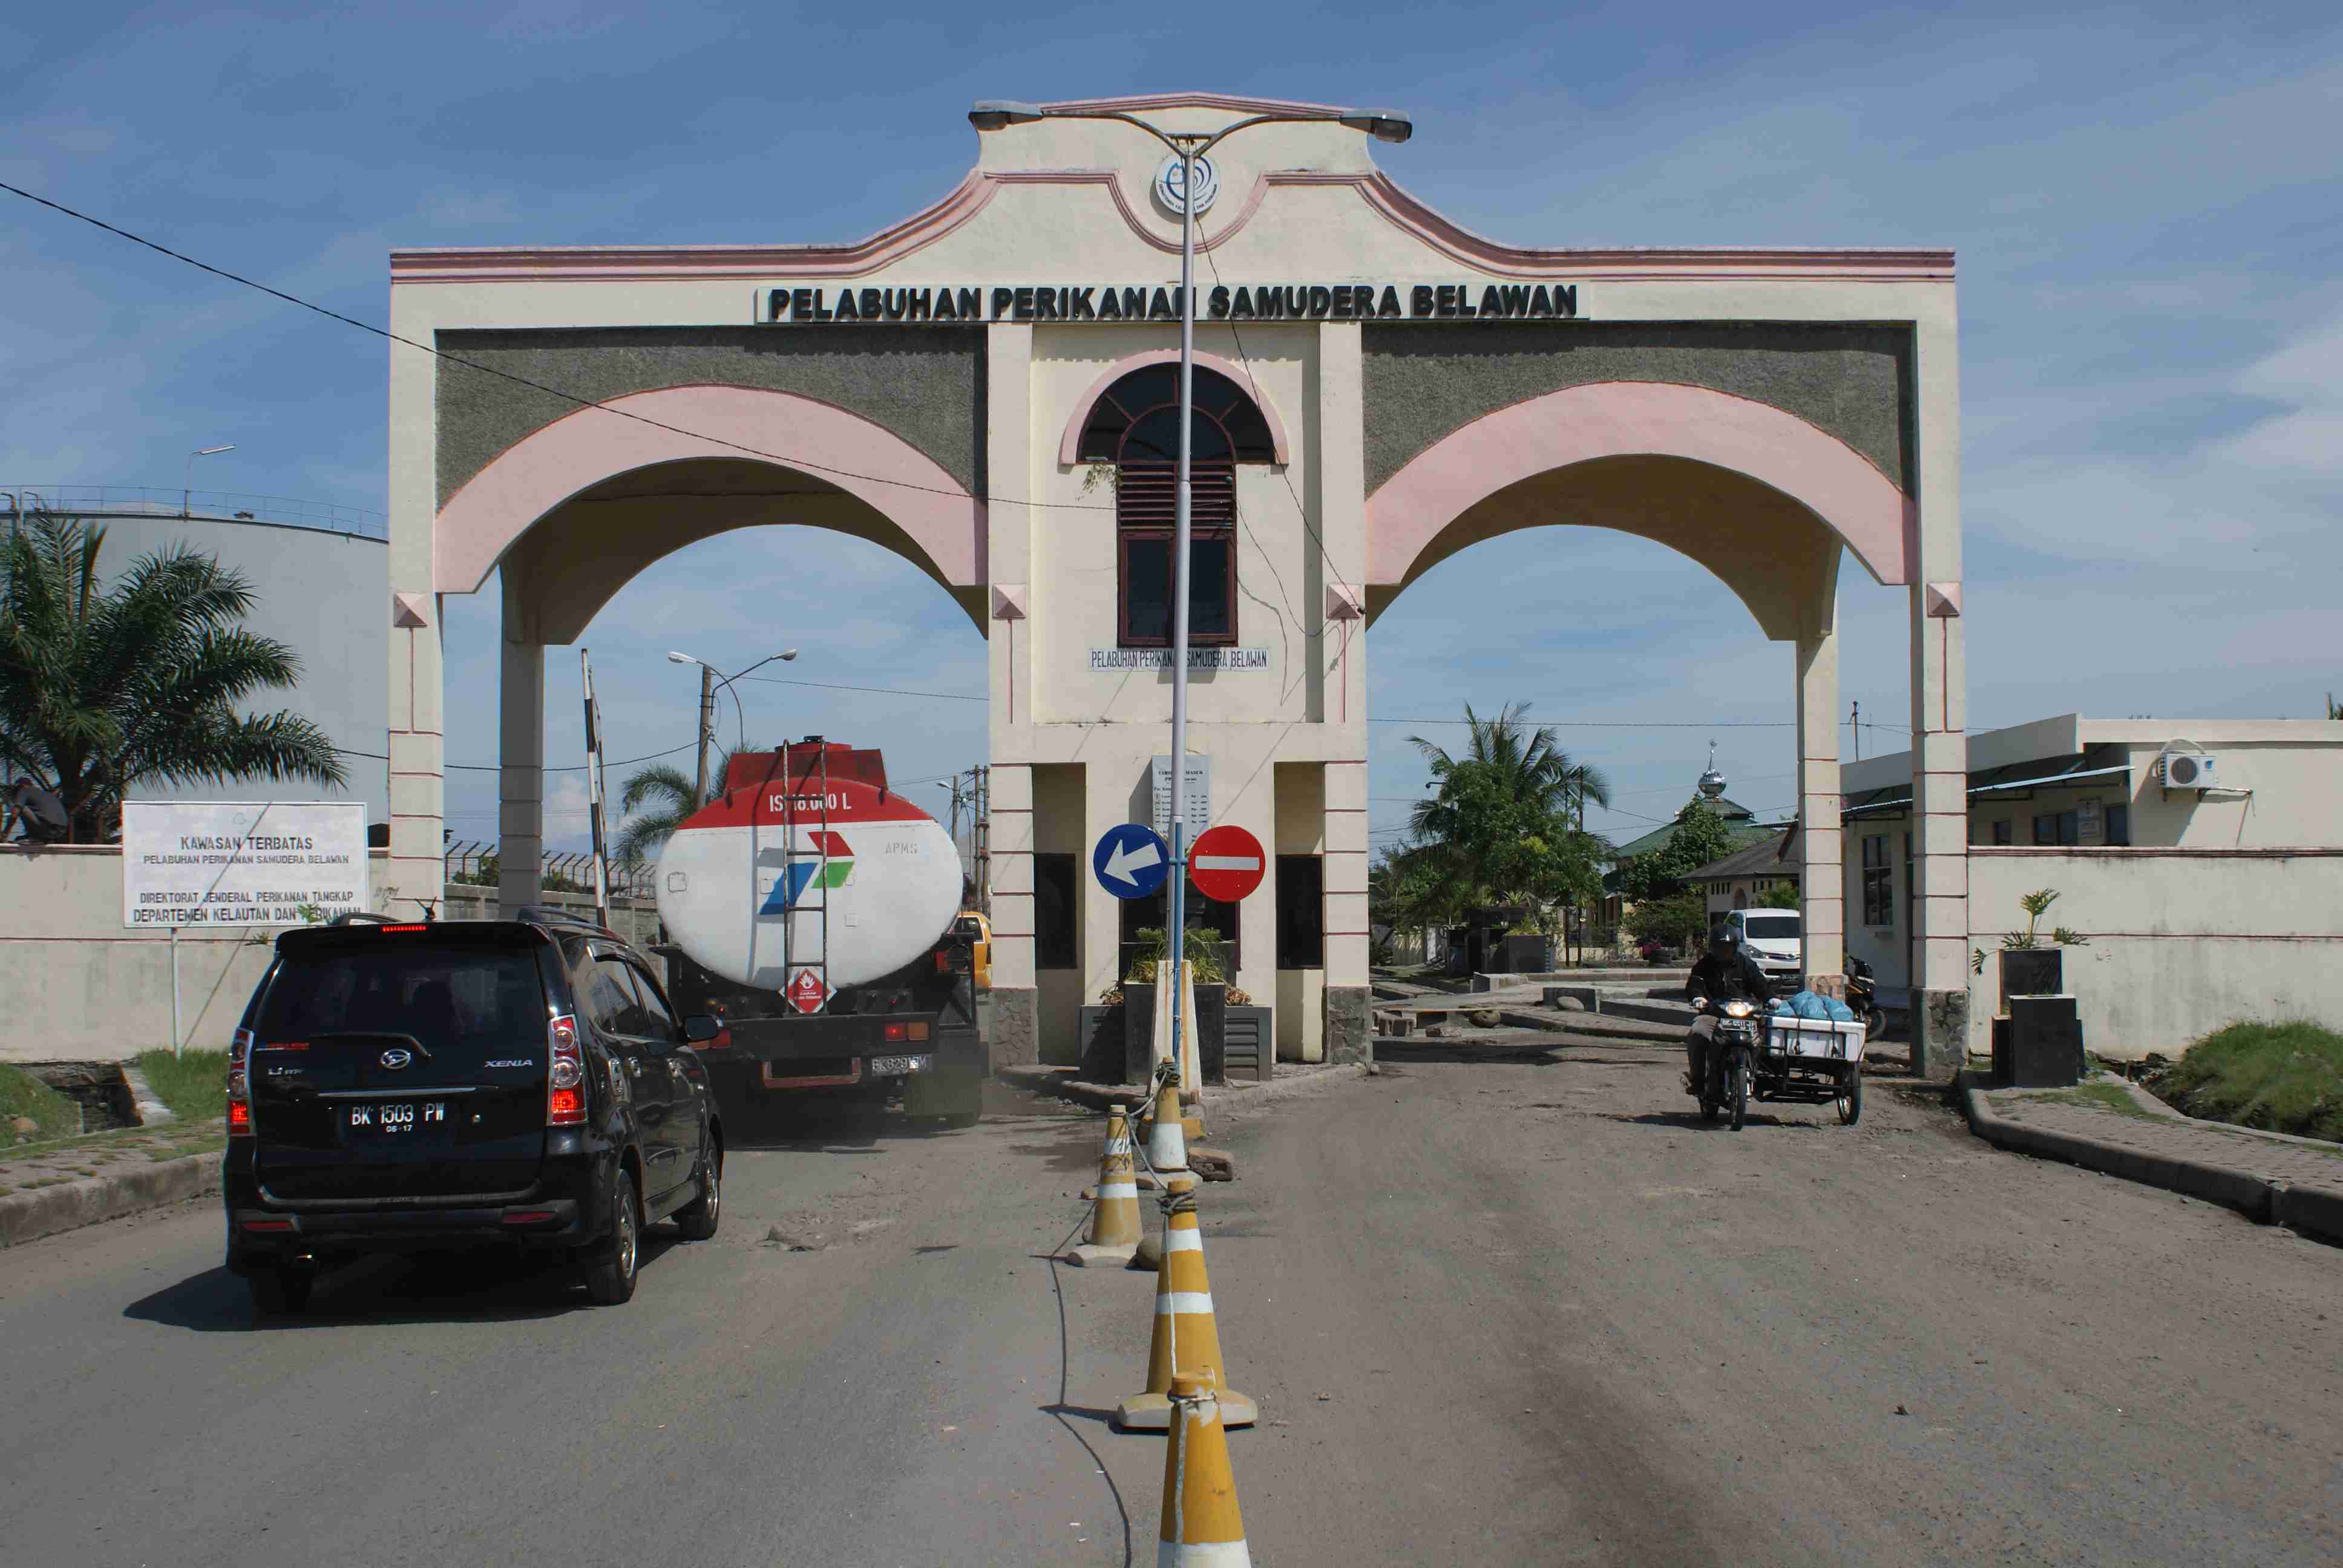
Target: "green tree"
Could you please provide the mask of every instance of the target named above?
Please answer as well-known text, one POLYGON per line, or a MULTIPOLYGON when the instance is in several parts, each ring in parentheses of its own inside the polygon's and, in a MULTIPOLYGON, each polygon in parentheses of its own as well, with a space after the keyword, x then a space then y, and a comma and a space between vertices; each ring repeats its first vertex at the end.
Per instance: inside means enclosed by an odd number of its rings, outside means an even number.
POLYGON ((1675 831, 1664 845, 1621 862, 1616 879, 1617 889, 1632 902, 1665 897, 1679 889, 1686 873, 1731 853, 1736 845, 1721 815, 1705 801, 1695 799, 1678 814, 1675 831))
POLYGON ((26 777, 59 796, 69 816, 68 842, 98 843, 118 839, 123 796, 136 785, 189 786, 254 779, 339 786, 347 779, 330 739, 315 722, 289 709, 248 715, 238 710, 257 694, 297 685, 300 664, 291 648, 240 625, 256 601, 247 578, 199 552, 179 545, 139 558, 110 590, 101 591, 98 564, 106 531, 68 517, 36 512, 0 543, 0 779, 26 777))
POLYGON ((1637 940, 1657 940, 1679 947, 1687 946, 1707 930, 1709 922, 1705 894, 1698 889, 1684 889, 1671 894, 1638 902, 1630 909, 1622 923, 1624 930, 1637 940))
POLYGON ((1461 756, 1421 737, 1410 738, 1429 764, 1434 793, 1411 809, 1407 879, 1420 924, 1453 924, 1476 906, 1521 902, 1541 909, 1599 892, 1602 842, 1581 828, 1586 803, 1609 804, 1609 783, 1598 769, 1572 759, 1550 728, 1526 729, 1524 705, 1507 705, 1496 718, 1483 720, 1467 705, 1468 742, 1461 756))
MULTIPOLYGON (((705 803, 695 799, 696 779, 675 766, 661 764, 640 770, 625 782, 618 805, 627 819, 612 849, 613 862, 625 868, 647 863, 689 816, 705 803)), ((742 750, 726 750, 717 759, 710 775, 712 784, 721 783, 732 756, 766 751, 770 748, 749 747, 742 750)))
POLYGON ((1800 908, 1800 898, 1798 886, 1785 880, 1776 880, 1773 885, 1758 894, 1755 901, 1755 908, 1790 910, 1800 908))

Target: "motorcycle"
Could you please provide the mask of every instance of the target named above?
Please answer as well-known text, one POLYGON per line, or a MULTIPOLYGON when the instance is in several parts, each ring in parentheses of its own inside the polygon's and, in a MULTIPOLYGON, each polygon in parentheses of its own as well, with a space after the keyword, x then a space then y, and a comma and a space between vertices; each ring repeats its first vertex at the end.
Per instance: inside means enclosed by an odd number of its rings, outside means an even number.
POLYGON ((1858 1121, 1862 1111, 1864 1034, 1861 1025, 1800 1017, 1745 1000, 1716 1001, 1697 995, 1692 1000, 1696 1011, 1718 1020, 1698 1097, 1704 1119, 1713 1121, 1728 1113, 1732 1131, 1742 1130, 1752 1094, 1761 1101, 1835 1103, 1841 1122, 1851 1125, 1858 1121))
POLYGON ((1886 1014, 1876 1000, 1876 983, 1871 966, 1860 958, 1849 955, 1847 959, 1846 984, 1847 993, 1845 1000, 1849 1007, 1865 1024, 1867 1035, 1876 1037, 1885 1030, 1886 1014))
POLYGON ((1696 1012, 1717 1020, 1704 1069, 1704 1081, 1697 1089, 1703 1119, 1713 1121, 1729 1111, 1731 1130, 1742 1130, 1748 1102, 1760 1029, 1758 1003, 1738 998, 1718 1001, 1697 996, 1692 999, 1696 1012))

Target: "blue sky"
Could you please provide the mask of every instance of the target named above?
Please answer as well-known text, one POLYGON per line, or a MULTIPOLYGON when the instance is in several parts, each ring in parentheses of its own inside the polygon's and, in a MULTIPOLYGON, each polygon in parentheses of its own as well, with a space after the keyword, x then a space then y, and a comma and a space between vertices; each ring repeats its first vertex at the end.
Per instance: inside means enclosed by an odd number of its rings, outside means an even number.
MULTIPOLYGON (((1409 108, 1418 136, 1378 160, 1419 196, 1474 229, 1523 244, 1949 245, 1959 251, 1972 728, 2051 714, 2311 717, 2338 677, 2334 526, 2343 476, 2343 24, 2333 6, 1921 7, 1183 6, 1176 25, 1125 7, 909 9, 864 23, 851 7, 496 5, 13 9, 0 23, 0 176, 366 320, 384 317, 387 250, 407 245, 835 240, 862 236, 941 195, 974 157, 962 110, 974 96, 1065 97, 1186 87, 1409 108)), ((204 476, 216 487, 383 506, 385 346, 7 198, 0 212, 0 483, 177 484, 189 448, 233 441, 204 476)), ((1475 547, 1415 584, 1373 630, 1370 711, 1396 721, 1528 699, 1545 720, 1788 721, 1791 659, 1700 569, 1656 547, 1598 532, 1545 529, 1475 547)), ((694 678, 660 657, 679 641, 729 668, 791 641, 806 648, 790 678, 966 695, 983 690, 978 635, 940 591, 876 548, 814 533, 757 531, 693 547, 628 588, 589 633, 616 756, 688 742, 694 678)), ((982 758, 983 704, 747 687, 751 734, 825 732, 882 743, 899 779, 942 775, 982 758)), ((1863 735, 1865 754, 1903 746, 1905 605, 1849 564, 1841 596, 1845 695, 1889 728, 1863 735)), ((1570 749, 1612 774, 1624 838, 1679 804, 1704 758, 1708 729, 1569 729, 1570 749)), ((450 759, 493 759, 496 604, 450 599, 450 759)), ((1787 728, 1715 730, 1735 797, 1761 809, 1792 802, 1787 728)), ((1423 780, 1400 721, 1373 732, 1375 826, 1385 839, 1423 780)), ((574 658, 552 662, 550 756, 578 751, 574 658)), ((493 830, 493 778, 457 775, 448 805, 458 835, 493 830)), ((556 795, 553 836, 575 839, 583 821, 574 788, 556 795)))

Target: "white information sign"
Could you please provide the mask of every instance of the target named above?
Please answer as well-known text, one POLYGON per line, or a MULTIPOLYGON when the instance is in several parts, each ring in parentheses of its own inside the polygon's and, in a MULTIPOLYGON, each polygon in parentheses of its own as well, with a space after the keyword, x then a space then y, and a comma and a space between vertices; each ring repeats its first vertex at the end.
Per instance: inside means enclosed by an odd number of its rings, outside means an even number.
MULTIPOLYGON (((1191 843, 1211 820, 1210 762, 1206 755, 1189 755, 1184 772, 1182 810, 1191 843)), ((1152 816, 1155 831, 1169 843, 1172 836, 1172 759, 1168 753, 1152 758, 1152 816)))
MULTIPOLYGON (((1188 666, 1192 674, 1268 671, 1271 668, 1269 653, 1265 648, 1213 647, 1190 648, 1188 666)), ((1172 670, 1175 663, 1172 648, 1091 648, 1088 667, 1093 672, 1172 670)))
POLYGON ((284 802, 126 802, 123 811, 124 923, 126 927, 285 926, 367 909, 370 902, 364 803, 284 802))

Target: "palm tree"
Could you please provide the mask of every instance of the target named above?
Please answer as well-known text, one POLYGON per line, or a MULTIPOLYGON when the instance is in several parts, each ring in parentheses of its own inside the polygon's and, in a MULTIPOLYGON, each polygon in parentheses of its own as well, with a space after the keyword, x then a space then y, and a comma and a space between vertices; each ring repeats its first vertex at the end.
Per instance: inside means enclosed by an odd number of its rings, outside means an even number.
MULTIPOLYGON (((646 864, 687 818, 706 802, 696 799, 696 779, 674 766, 661 764, 640 770, 627 780, 619 798, 620 809, 628 818, 614 846, 614 859, 622 867, 646 864)), ((749 747, 723 751, 709 777, 719 784, 726 778, 729 762, 734 756, 771 750, 768 748, 749 747)))
POLYGON ((1550 727, 1529 730, 1523 721, 1528 704, 1507 705, 1494 719, 1482 719, 1467 704, 1468 745, 1461 757, 1422 737, 1411 737, 1433 775, 1434 794, 1411 808, 1410 838, 1428 856, 1457 914, 1471 905, 1519 900, 1548 902, 1587 878, 1596 852, 1583 827, 1585 804, 1609 805, 1609 782, 1598 768, 1572 759, 1550 727))
POLYGON ((284 643, 246 631, 240 623, 256 601, 247 578, 200 552, 177 545, 140 558, 110 590, 101 591, 97 565, 106 532, 70 518, 37 512, 0 543, 0 778, 25 777, 58 796, 68 815, 67 842, 99 843, 118 839, 123 796, 140 783, 181 786, 249 779, 340 786, 347 779, 329 737, 313 721, 289 709, 248 716, 238 709, 256 694, 298 683, 299 659, 284 643))

